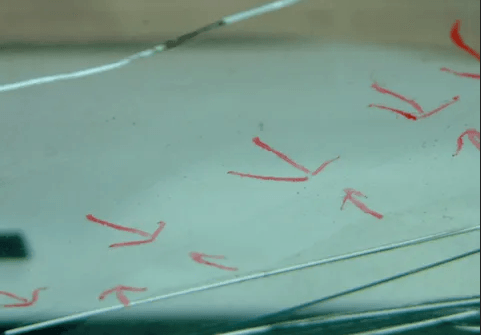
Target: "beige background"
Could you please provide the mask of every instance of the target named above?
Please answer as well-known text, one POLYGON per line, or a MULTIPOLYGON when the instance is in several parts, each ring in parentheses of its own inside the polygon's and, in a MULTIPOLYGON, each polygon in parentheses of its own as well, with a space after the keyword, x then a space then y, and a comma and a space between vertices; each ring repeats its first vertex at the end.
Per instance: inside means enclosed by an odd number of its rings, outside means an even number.
MULTIPOLYGON (((88 0, 82 1, 66 0, 2 0, 0 4, 0 43, 53 43, 158 42, 197 28, 225 16, 267 2, 263 0, 217 0, 166 0, 158 1, 138 0, 88 0)), ((444 47, 452 45, 446 35, 454 20, 462 19, 462 36, 474 49, 479 49, 480 13, 480 2, 476 0, 446 0, 442 1, 424 0, 313 0, 302 2, 292 7, 209 33, 210 37, 228 36, 253 37, 278 35, 282 37, 299 35, 394 43, 427 44, 444 47)))

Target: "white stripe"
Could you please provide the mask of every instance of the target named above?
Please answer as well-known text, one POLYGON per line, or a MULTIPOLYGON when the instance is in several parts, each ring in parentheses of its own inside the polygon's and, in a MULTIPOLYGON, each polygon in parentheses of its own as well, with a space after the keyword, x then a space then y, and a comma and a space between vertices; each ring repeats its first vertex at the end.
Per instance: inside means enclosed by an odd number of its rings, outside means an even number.
POLYGON ((10 84, 2 85, 0 87, 0 92, 4 92, 23 88, 31 86, 49 83, 57 81, 80 78, 112 70, 117 69, 126 65, 131 61, 125 59, 118 62, 84 70, 74 72, 43 77, 28 80, 10 84))
POLYGON ((275 1, 249 10, 234 14, 223 18, 223 20, 226 24, 230 24, 249 19, 255 16, 262 15, 272 11, 276 11, 286 7, 291 6, 298 3, 303 0, 281 0, 275 1))
POLYGON ((479 326, 455 326, 455 328, 466 332, 480 334, 481 331, 479 326))
POLYGON ((71 79, 75 79, 109 71, 120 68, 127 65, 132 61, 141 58, 149 57, 156 52, 164 51, 165 47, 164 45, 160 45, 153 48, 137 53, 117 62, 91 68, 70 73, 67 73, 37 78, 11 84, 1 85, 0 88, 0 92, 4 92, 36 85, 71 79))
MULTIPOLYGON (((139 58, 148 57, 156 53, 165 50, 165 46, 162 44, 150 49, 138 53, 117 62, 97 67, 79 71, 68 73, 49 76, 32 79, 9 84, 0 85, 0 92, 5 92, 42 84, 71 79, 75 79, 92 75, 120 68, 129 64, 130 62, 139 58)), ((258 7, 250 10, 245 11, 225 17, 222 21, 227 25, 251 18, 251 17, 264 14, 269 12, 278 10, 288 6, 293 5, 303 0, 278 0, 258 7)))

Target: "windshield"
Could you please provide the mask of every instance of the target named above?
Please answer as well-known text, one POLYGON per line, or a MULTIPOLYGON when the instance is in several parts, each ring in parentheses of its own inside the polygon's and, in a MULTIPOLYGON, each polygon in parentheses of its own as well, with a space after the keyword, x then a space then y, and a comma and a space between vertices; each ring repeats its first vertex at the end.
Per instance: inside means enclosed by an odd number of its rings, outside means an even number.
POLYGON ((287 333, 300 334, 300 328, 285 326, 287 321, 319 326, 319 316, 331 333, 354 333, 412 325, 419 328, 449 323, 449 331, 479 331, 479 274, 480 168, 479 3, 466 0, 435 5, 426 0, 414 2, 356 1, 287 1, 237 3, 206 1, 190 4, 166 2, 136 4, 112 2, 22 7, 9 0, 0 13, 0 307, 0 320, 7 335, 20 334, 76 323, 76 332, 85 333, 88 324, 107 322, 112 333, 121 322, 164 320, 177 320, 176 326, 151 326, 165 333, 224 333, 276 324, 287 333))

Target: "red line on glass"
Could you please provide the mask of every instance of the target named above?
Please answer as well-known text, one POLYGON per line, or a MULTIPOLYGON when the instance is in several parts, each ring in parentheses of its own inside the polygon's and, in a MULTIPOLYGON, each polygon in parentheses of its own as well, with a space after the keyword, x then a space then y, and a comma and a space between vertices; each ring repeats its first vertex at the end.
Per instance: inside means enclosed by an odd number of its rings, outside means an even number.
POLYGON ((463 138, 466 136, 477 149, 480 150, 480 133, 478 130, 474 129, 468 129, 459 136, 457 140, 457 148, 456 153, 452 156, 457 156, 463 148, 464 144, 463 138))
POLYGON ((368 197, 359 191, 356 190, 351 188, 347 188, 343 190, 346 194, 346 195, 343 200, 341 207, 341 210, 343 210, 345 205, 348 200, 350 201, 357 207, 362 211, 377 218, 378 219, 382 219, 383 215, 377 212, 370 209, 363 203, 357 199, 353 198, 353 195, 366 198, 368 197))
POLYGON ((460 77, 463 77, 475 79, 480 79, 480 74, 468 73, 462 72, 458 72, 444 67, 440 69, 442 70, 440 71, 451 73, 456 75, 460 77))
POLYGON ((12 293, 4 291, 0 291, 0 295, 4 295, 13 299, 15 299, 19 301, 26 302, 28 301, 28 299, 20 297, 12 293))
POLYGON ((115 292, 117 298, 123 305, 127 307, 130 303, 129 299, 124 295, 123 291, 140 292, 145 291, 148 289, 146 288, 138 288, 120 285, 117 286, 111 289, 105 291, 101 293, 98 299, 101 300, 105 299, 106 296, 110 294, 115 292))
POLYGON ((404 117, 411 120, 416 120, 419 118, 414 115, 397 109, 375 104, 370 104, 369 107, 375 107, 377 108, 391 111, 404 117))
POLYGON ((195 262, 206 265, 215 267, 223 270, 232 271, 236 271, 239 269, 232 267, 228 267, 215 263, 206 260, 203 258, 223 259, 226 257, 219 255, 208 255, 201 253, 196 252, 192 252, 191 251, 190 256, 195 262))
POLYGON ((259 137, 255 137, 252 142, 259 147, 267 151, 272 152, 290 165, 299 170, 307 174, 311 173, 308 169, 301 165, 297 163, 284 154, 272 148, 265 143, 261 141, 259 137))
POLYGON ((458 101, 459 101, 459 96, 453 97, 452 101, 443 104, 437 108, 431 111, 427 112, 417 103, 413 100, 407 98, 399 94, 385 88, 380 87, 377 83, 373 83, 371 87, 380 93, 390 95, 399 99, 404 102, 410 104, 416 111, 419 114, 417 115, 393 108, 375 104, 370 104, 369 107, 375 107, 377 108, 391 111, 408 119, 416 121, 420 119, 429 117, 437 113, 458 101))
POLYGON ((381 94, 387 94, 397 98, 411 105, 419 114, 423 114, 425 112, 424 111, 421 106, 411 99, 409 99, 399 94, 389 90, 381 87, 376 83, 375 83, 371 86, 381 94))
POLYGON ((122 231, 133 233, 137 234, 144 237, 149 237, 152 235, 148 233, 137 229, 122 226, 102 220, 99 219, 90 214, 86 216, 88 220, 117 230, 122 231))
MULTIPOLYGON (((480 61, 480 53, 475 50, 465 43, 460 33, 461 20, 456 20, 451 29, 450 36, 452 41, 456 46, 469 54, 479 61, 480 61)), ((451 73, 461 77, 465 77, 475 79, 480 79, 480 74, 456 72, 450 69, 444 67, 440 70, 442 71, 451 73)))
POLYGON ((249 174, 242 173, 231 171, 229 171, 228 174, 237 175, 237 176, 250 178, 269 181, 274 181, 295 182, 303 182, 308 180, 308 177, 301 177, 297 178, 293 177, 278 177, 264 176, 249 174))
POLYGON ((452 41, 454 42, 454 44, 472 56, 479 61, 480 61, 480 53, 476 51, 464 42, 463 38, 460 34, 460 28, 461 22, 460 20, 456 20, 452 27, 450 36, 452 41))
POLYGON ((340 156, 339 156, 335 158, 325 162, 318 168, 312 173, 312 176, 314 176, 318 174, 324 170, 327 166, 328 165, 336 160, 340 158, 340 156))
MULTIPOLYGON (((279 151, 274 149, 265 143, 260 140, 258 136, 253 139, 253 143, 259 147, 265 150, 273 153, 287 163, 293 167, 305 173, 314 176, 318 174, 322 171, 331 163, 340 158, 340 156, 325 162, 313 172, 308 169, 300 164, 296 162, 283 153, 279 151)), ((228 174, 255 179, 270 181, 297 182, 305 182, 310 178, 306 177, 282 177, 266 176, 244 173, 237 172, 233 171, 229 171, 228 174)))
POLYGON ((116 243, 108 246, 112 248, 117 247, 131 246, 143 244, 151 243, 156 240, 156 239, 165 226, 165 222, 158 222, 159 226, 152 234, 146 232, 141 230, 126 227, 100 220, 96 218, 93 215, 89 214, 86 217, 88 220, 118 230, 136 234, 145 237, 149 237, 148 239, 139 241, 135 241, 116 243))
POLYGON ((27 307, 31 306, 37 302, 39 297, 39 292, 42 290, 48 289, 46 287, 42 287, 37 289, 33 291, 32 296, 32 300, 28 302, 28 299, 20 297, 12 293, 7 292, 3 291, 0 291, 0 295, 4 295, 16 300, 23 302, 21 303, 13 304, 9 304, 3 305, 3 307, 8 308, 23 307, 27 307))

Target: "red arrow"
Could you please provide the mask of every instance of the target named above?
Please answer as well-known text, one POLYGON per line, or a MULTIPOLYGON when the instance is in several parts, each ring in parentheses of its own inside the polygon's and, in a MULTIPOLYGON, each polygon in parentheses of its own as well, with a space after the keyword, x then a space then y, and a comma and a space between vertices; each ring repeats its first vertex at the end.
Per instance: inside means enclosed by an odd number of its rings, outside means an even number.
MULTIPOLYGON (((464 41, 460 33, 460 28, 461 22, 460 20, 456 20, 451 29, 450 37, 453 43, 459 48, 468 53, 480 62, 480 54, 464 42, 464 41)), ((441 71, 452 73, 458 76, 476 79, 480 79, 480 74, 458 72, 444 67, 441 71)))
POLYGON ((139 235, 143 237, 149 237, 148 239, 139 241, 123 242, 110 245, 111 248, 116 247, 130 246, 151 243, 156 240, 156 239, 162 230, 165 226, 165 222, 159 222, 159 227, 151 234, 144 231, 140 230, 119 225, 105 221, 99 219, 90 214, 89 213, 86 217, 88 220, 114 229, 131 233, 139 235))
POLYGON ((416 121, 416 120, 429 117, 436 113, 437 113, 458 101, 459 101, 459 96, 453 97, 452 101, 448 102, 429 112, 425 112, 423 108, 413 100, 405 97, 399 94, 389 90, 385 88, 380 87, 376 82, 371 87, 380 93, 390 95, 402 101, 407 103, 413 107, 416 111, 418 115, 414 113, 410 113, 397 109, 380 105, 374 104, 370 104, 369 107, 375 107, 381 109, 388 110, 404 117, 408 119, 416 121))
POLYGON ((383 219, 383 215, 374 211, 370 209, 363 203, 357 199, 353 198, 353 194, 354 195, 366 198, 368 197, 366 196, 359 191, 355 190, 351 188, 348 188, 343 190, 346 194, 346 195, 341 206, 342 211, 345 205, 348 200, 350 201, 357 207, 364 212, 373 216, 379 219, 383 219))
POLYGON ((475 147, 479 150, 480 150, 480 133, 478 130, 474 129, 468 129, 459 136, 457 140, 457 150, 455 154, 452 156, 457 156, 460 152, 462 149, 464 145, 463 137, 467 136, 468 138, 475 147))
MULTIPOLYGON (((252 140, 254 144, 262 149, 272 153, 296 169, 301 171, 305 174, 315 176, 321 172, 331 163, 340 158, 339 156, 323 163, 313 172, 308 169, 300 164, 296 162, 283 153, 271 147, 267 144, 261 141, 259 137, 256 137, 252 140)), ((308 176, 302 177, 286 177, 264 176, 251 174, 232 171, 229 171, 228 174, 255 179, 270 181, 295 182, 304 182, 309 180, 308 176)))
POLYGON ((117 286, 111 289, 105 291, 99 296, 99 300, 103 300, 106 296, 114 292, 115 292, 117 298, 123 305, 127 307, 128 306, 130 302, 127 297, 123 294, 123 291, 127 291, 138 292, 145 291, 148 289, 146 288, 137 288, 120 285, 117 286))
POLYGON ((195 262, 206 265, 216 267, 223 270, 232 271, 236 271, 239 269, 232 267, 227 267, 222 265, 207 261, 203 259, 204 257, 208 258, 219 259, 223 259, 226 257, 219 255, 208 255, 201 253, 196 252, 192 252, 191 251, 190 256, 195 262))
POLYGON ((5 295, 9 297, 22 302, 23 303, 14 304, 10 304, 4 305, 2 306, 6 308, 21 307, 27 307, 31 306, 37 302, 38 300, 39 295, 39 291, 47 289, 46 287, 42 287, 35 290, 33 292, 31 301, 28 301, 28 299, 20 297, 12 293, 7 292, 3 291, 0 291, 0 295, 5 295))
POLYGON ((450 37, 454 44, 472 56, 479 61, 480 61, 480 53, 476 51, 464 42, 463 38, 460 34, 460 28, 461 22, 460 20, 456 20, 452 27, 450 37))

